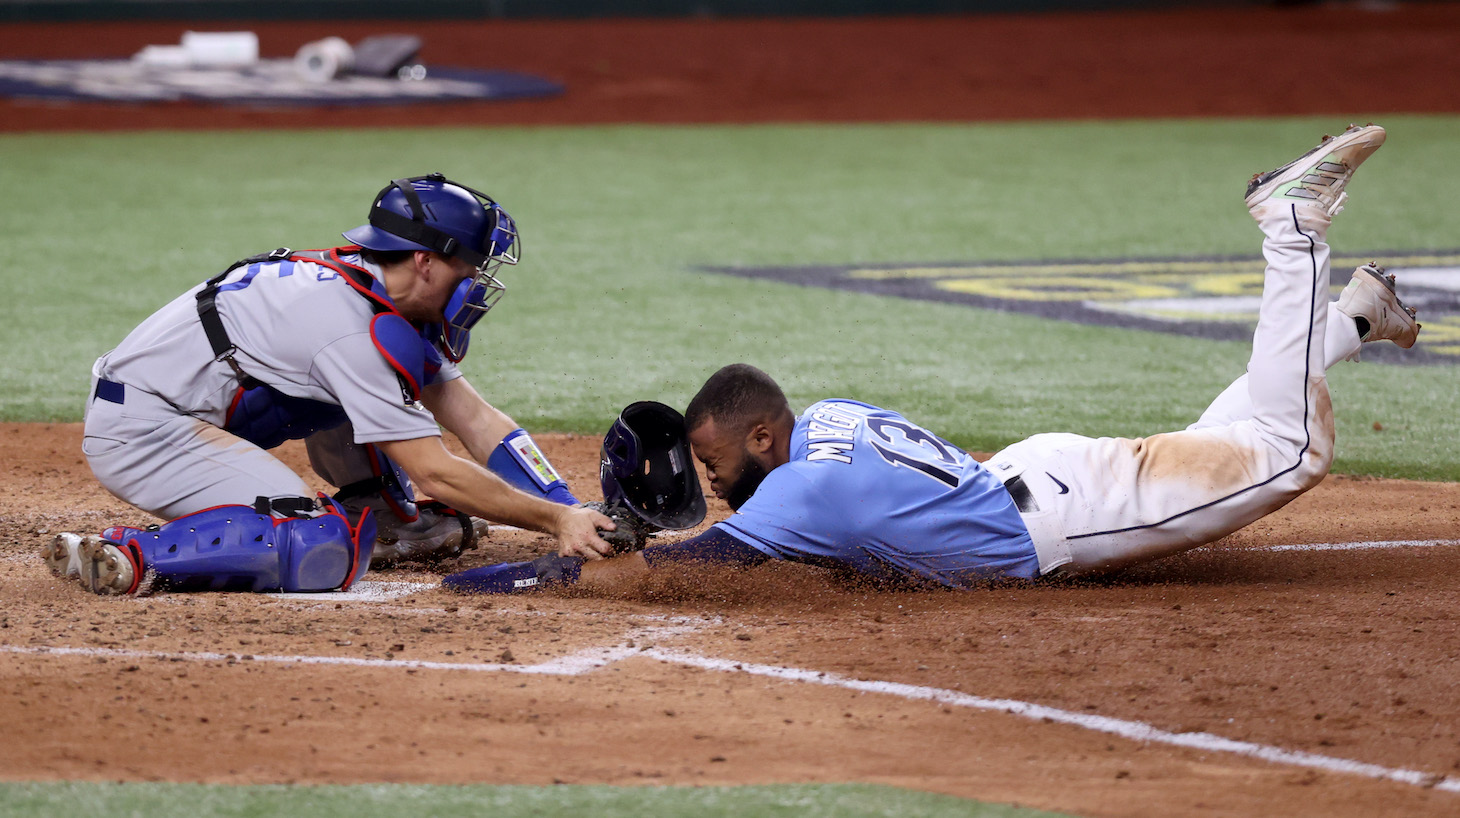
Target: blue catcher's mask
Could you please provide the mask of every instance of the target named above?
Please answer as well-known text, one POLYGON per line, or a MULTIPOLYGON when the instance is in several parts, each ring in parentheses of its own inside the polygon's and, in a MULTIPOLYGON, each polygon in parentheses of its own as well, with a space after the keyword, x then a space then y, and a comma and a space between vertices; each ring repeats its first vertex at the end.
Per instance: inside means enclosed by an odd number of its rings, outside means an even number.
POLYGON ((503 264, 516 265, 520 256, 520 242, 514 221, 499 204, 484 194, 436 174, 395 180, 379 192, 370 210, 369 223, 342 234, 358 246, 379 251, 426 250, 465 261, 476 269, 475 275, 461 281, 444 309, 445 324, 428 327, 428 334, 437 339, 445 356, 458 363, 468 350, 470 329, 502 296, 506 287, 495 274, 503 264))
POLYGON ((463 359, 469 346, 471 329, 500 299, 505 292, 505 287, 496 276, 496 271, 504 264, 517 264, 515 221, 499 206, 494 203, 490 205, 495 221, 488 243, 489 252, 473 276, 460 281, 444 309, 445 322, 440 331, 441 345, 444 353, 454 363, 463 359))

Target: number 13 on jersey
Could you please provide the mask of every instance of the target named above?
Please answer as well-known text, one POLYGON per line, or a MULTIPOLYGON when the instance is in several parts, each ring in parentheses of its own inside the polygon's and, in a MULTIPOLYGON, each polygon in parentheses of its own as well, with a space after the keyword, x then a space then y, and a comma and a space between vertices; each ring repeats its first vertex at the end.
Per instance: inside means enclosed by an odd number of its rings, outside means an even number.
POLYGON ((909 467, 955 489, 959 484, 960 478, 956 470, 959 464, 958 451, 947 442, 927 431, 905 421, 886 418, 869 417, 865 423, 872 436, 870 443, 883 459, 895 466, 909 467))

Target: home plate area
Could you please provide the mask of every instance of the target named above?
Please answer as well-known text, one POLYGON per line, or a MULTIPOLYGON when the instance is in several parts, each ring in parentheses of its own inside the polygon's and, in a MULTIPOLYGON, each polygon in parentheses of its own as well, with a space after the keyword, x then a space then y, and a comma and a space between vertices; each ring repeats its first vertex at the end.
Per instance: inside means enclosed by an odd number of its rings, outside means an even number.
MULTIPOLYGON (((8 601, 0 617, 0 707, 13 740, 0 747, 0 760, 15 780, 177 780, 248 784, 361 782, 680 785, 864 781, 1087 815, 1252 814, 1317 815, 1452 815, 1460 798, 1460 706, 1453 695, 1453 656, 1460 644, 1452 577, 1459 573, 1460 486, 1334 476, 1278 513, 1217 544, 1105 579, 948 592, 888 592, 848 586, 823 570, 791 564, 658 575, 615 598, 570 591, 500 597, 455 595, 439 588, 441 574, 497 561, 529 559, 551 546, 540 534, 494 527, 486 543, 447 564, 373 571, 347 594, 164 594, 104 599, 51 575, 37 555, 56 530, 93 530, 137 516, 94 484, 80 460, 47 453, 74 450, 78 426, 59 424, 0 435, 25 501, 0 499, 0 577, 8 601)), ((572 486, 593 485, 600 439, 544 434, 538 441, 572 486)), ((712 499, 709 518, 722 519, 729 509, 712 499)))

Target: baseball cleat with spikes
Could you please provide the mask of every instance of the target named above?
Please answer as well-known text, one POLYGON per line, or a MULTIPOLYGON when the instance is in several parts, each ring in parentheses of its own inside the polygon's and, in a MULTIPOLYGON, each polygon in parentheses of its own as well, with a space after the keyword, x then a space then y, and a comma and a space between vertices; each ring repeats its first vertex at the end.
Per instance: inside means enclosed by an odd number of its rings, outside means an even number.
POLYGON ((42 548, 41 555, 54 575, 64 578, 78 578, 81 573, 81 554, 82 536, 72 533, 58 533, 51 542, 42 548))
POLYGON ((1416 310, 1404 304, 1397 296, 1395 278, 1375 262, 1357 267, 1350 281, 1340 295, 1336 305, 1339 311, 1360 322, 1361 342, 1389 340, 1406 349, 1413 347, 1422 325, 1416 321, 1416 310))
POLYGON ((115 542, 98 537, 88 535, 80 539, 81 566, 78 579, 83 587, 99 595, 145 595, 152 590, 155 577, 152 571, 142 569, 139 555, 115 542))
POLYGON ((1371 124, 1362 126, 1352 125, 1338 136, 1325 136, 1321 143, 1293 161, 1274 170, 1254 175, 1248 185, 1245 201, 1248 208, 1255 213, 1260 206, 1269 202, 1283 202, 1320 208, 1330 218, 1340 211, 1347 196, 1344 189, 1358 167, 1384 143, 1386 132, 1382 127, 1371 124))
MULTIPOLYGON (((423 503, 418 512, 418 519, 411 523, 396 523, 386 522, 380 525, 370 563, 372 568, 380 568, 404 562, 437 562, 459 556, 489 536, 487 521, 454 511, 436 510, 423 503)), ((389 519, 388 515, 379 515, 376 520, 389 519)))

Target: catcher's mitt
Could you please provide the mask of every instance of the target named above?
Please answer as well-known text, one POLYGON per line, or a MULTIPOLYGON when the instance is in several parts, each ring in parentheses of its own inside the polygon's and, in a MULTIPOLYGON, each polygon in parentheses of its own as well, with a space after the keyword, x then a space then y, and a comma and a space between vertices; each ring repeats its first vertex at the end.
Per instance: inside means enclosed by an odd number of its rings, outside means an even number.
POLYGON ((598 501, 590 501, 580 505, 603 514, 613 520, 618 527, 612 531, 602 529, 598 531, 600 538, 612 545, 617 553, 624 553, 640 550, 645 547, 648 535, 659 530, 651 524, 643 520, 631 510, 619 504, 609 504, 598 501))

